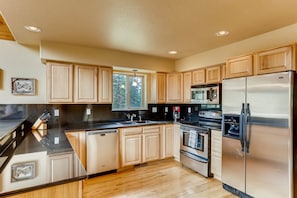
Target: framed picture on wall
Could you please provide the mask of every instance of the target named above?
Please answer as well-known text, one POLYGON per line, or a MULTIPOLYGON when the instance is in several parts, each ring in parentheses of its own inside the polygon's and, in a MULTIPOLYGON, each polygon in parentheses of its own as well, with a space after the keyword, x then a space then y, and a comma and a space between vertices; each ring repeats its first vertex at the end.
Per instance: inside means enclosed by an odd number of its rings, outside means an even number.
POLYGON ((11 78, 11 82, 12 94, 17 95, 35 95, 35 79, 19 78, 11 78))
POLYGON ((11 182, 15 182, 17 181, 31 179, 35 177, 35 161, 31 161, 33 162, 28 162, 15 164, 11 165, 11 182))

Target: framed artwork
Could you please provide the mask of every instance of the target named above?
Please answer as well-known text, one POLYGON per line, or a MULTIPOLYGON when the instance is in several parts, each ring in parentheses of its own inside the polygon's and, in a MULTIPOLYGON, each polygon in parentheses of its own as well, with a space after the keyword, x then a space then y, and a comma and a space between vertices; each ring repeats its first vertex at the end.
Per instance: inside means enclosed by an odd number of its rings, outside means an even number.
POLYGON ((11 181, 14 182, 24 180, 31 179, 35 177, 35 161, 31 161, 33 162, 27 162, 23 163, 13 164, 11 167, 11 181))
POLYGON ((17 78, 11 78, 11 80, 12 94, 17 95, 35 95, 35 79, 17 78))

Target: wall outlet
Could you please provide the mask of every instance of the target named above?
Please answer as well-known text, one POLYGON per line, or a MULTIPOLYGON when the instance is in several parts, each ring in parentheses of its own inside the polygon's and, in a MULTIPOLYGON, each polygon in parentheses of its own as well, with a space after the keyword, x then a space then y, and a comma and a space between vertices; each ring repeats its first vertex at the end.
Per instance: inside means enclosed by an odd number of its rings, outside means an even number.
POLYGON ((191 113, 191 107, 188 107, 188 113, 191 113))
POLYGON ((54 116, 58 117, 59 115, 59 109, 55 109, 54 112, 54 116))
POLYGON ((164 111, 167 113, 168 111, 168 107, 165 107, 164 111))
POLYGON ((59 137, 55 137, 54 140, 54 144, 59 144, 59 137))
POLYGON ((86 114, 89 115, 91 115, 91 109, 89 108, 86 109, 86 114))
POLYGON ((157 107, 152 107, 152 113, 156 113, 157 111, 157 107))

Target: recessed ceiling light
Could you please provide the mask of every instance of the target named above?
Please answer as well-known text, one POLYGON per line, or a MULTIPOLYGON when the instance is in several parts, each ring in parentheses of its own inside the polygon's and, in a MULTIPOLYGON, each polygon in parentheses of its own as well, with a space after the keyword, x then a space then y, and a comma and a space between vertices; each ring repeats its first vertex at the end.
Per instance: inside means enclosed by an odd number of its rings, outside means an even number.
POLYGON ((216 36, 226 36, 230 33, 229 32, 225 30, 221 30, 221 31, 216 32, 216 36))
POLYGON ((26 25, 25 27, 24 25, 25 29, 27 29, 28 31, 35 32, 41 32, 41 29, 35 26, 26 25))
POLYGON ((173 54, 177 54, 177 51, 171 50, 173 51, 168 51, 168 54, 175 55, 173 54))

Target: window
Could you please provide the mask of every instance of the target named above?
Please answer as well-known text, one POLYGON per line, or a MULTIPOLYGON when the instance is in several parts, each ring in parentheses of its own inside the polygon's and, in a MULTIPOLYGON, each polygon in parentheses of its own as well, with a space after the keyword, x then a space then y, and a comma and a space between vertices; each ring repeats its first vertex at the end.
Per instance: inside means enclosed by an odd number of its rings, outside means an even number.
POLYGON ((145 81, 145 76, 143 75, 139 75, 135 76, 131 74, 118 73, 114 73, 113 76, 113 97, 112 110, 135 110, 144 109, 146 108, 145 95, 145 81))

